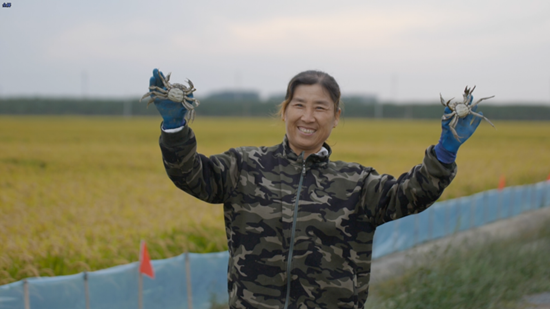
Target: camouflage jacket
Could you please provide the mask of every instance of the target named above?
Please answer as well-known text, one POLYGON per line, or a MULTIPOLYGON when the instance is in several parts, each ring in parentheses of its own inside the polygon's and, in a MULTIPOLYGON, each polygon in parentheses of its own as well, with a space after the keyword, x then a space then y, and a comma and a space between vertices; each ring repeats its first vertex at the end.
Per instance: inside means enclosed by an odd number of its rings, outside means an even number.
POLYGON ((283 308, 287 302, 288 308, 363 308, 368 294, 373 237, 376 227, 386 222, 422 211, 435 202, 454 177, 457 165, 439 163, 431 145, 427 150, 423 163, 416 166, 396 179, 389 175, 380 175, 372 168, 353 163, 329 160, 331 149, 327 144, 328 156, 311 155, 305 160, 290 149, 286 137, 281 144, 270 147, 243 147, 231 149, 224 153, 207 157, 196 152, 197 143, 193 131, 186 125, 183 130, 175 133, 161 132, 160 145, 167 174, 177 187, 202 200, 212 203, 223 203, 229 254, 228 277, 229 303, 231 308, 283 308))

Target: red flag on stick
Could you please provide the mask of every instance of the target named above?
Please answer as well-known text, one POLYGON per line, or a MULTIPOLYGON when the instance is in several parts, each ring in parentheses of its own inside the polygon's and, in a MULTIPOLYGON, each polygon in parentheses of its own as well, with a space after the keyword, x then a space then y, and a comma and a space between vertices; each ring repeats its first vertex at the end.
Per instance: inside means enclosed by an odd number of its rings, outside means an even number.
POLYGON ((547 181, 550 181, 550 172, 547 178, 547 181))
POLYGON ((154 271, 151 262, 150 258, 145 241, 141 241, 140 259, 139 272, 148 276, 154 279, 154 271))
POLYGON ((501 175, 499 182, 498 189, 499 191, 505 188, 506 184, 505 176, 503 175, 501 175))

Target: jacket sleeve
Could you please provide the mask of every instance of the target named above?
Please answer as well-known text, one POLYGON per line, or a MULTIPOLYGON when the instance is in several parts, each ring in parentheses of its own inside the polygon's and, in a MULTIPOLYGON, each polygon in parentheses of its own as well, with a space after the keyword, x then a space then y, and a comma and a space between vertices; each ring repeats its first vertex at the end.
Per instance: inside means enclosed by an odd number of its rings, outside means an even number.
POLYGON ((194 132, 186 125, 181 131, 172 133, 162 131, 159 142, 163 158, 163 162, 168 176, 177 187, 199 199, 211 203, 222 203, 228 200, 239 179, 239 175, 242 164, 242 155, 236 149, 231 149, 224 153, 207 157, 196 152, 197 148, 197 144, 194 132))
POLYGON ((430 146, 426 151, 423 163, 415 166, 408 172, 403 174, 397 179, 390 175, 379 175, 375 170, 371 170, 366 179, 363 190, 363 199, 367 214, 370 216, 376 226, 411 214, 415 214, 424 210, 430 206, 440 197, 444 190, 450 183, 455 176, 457 168, 456 163, 446 164, 439 161, 436 156, 434 150, 434 146, 430 146))

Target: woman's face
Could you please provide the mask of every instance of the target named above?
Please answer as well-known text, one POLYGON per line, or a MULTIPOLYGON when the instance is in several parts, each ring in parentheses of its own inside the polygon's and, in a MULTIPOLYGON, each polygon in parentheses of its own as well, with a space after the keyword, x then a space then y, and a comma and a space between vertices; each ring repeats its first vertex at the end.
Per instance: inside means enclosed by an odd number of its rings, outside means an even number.
POLYGON ((318 152, 331 133, 332 129, 338 124, 340 113, 339 109, 335 114, 335 105, 327 91, 319 84, 311 85, 300 85, 295 88, 294 94, 292 99, 288 104, 283 114, 283 119, 286 124, 286 132, 289 142, 290 148, 298 155, 305 150, 305 157, 312 153, 318 152))

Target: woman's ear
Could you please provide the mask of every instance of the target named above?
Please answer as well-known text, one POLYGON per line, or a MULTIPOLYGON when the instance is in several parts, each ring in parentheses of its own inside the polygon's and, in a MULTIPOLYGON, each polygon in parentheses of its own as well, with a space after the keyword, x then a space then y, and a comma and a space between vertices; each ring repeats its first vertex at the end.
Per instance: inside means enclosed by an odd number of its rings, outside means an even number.
POLYGON ((336 128, 337 124, 338 125, 341 112, 341 108, 338 108, 338 110, 335 116, 335 118, 333 128, 336 128))

